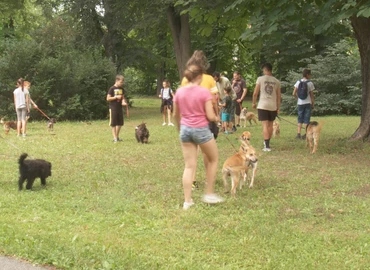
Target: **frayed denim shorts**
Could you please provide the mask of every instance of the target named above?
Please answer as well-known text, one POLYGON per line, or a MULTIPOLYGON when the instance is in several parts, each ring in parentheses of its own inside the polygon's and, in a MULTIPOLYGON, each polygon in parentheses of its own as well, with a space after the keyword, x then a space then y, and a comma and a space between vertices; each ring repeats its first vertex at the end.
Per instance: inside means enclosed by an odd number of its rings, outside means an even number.
POLYGON ((203 144, 213 139, 214 137, 210 130, 208 126, 199 128, 194 128, 181 125, 180 128, 180 138, 181 142, 186 143, 193 143, 197 145, 203 144))

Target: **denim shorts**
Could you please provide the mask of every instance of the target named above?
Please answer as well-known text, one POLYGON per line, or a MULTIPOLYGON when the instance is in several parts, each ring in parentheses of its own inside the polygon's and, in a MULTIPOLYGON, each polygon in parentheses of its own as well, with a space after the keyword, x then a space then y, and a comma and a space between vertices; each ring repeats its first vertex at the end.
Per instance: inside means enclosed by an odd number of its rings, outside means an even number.
POLYGON ((231 114, 227 113, 222 112, 221 117, 222 122, 230 122, 230 115, 231 114))
POLYGON ((180 131, 180 138, 181 142, 186 143, 190 142, 195 144, 198 145, 203 144, 209 141, 214 138, 214 136, 211 132, 208 126, 199 128, 193 128, 182 125, 181 124, 180 131))
POLYGON ((311 104, 305 104, 301 105, 298 105, 298 123, 300 124, 305 123, 303 124, 308 124, 310 122, 311 112, 311 104))

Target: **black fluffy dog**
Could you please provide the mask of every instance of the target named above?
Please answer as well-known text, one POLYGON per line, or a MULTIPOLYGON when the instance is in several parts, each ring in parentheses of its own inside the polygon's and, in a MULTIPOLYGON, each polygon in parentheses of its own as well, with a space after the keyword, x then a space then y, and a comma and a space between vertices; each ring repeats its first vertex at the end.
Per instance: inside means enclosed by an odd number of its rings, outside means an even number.
POLYGON ((146 128, 146 124, 145 123, 141 123, 143 124, 138 125, 135 130, 135 134, 137 141, 143 143, 141 144, 148 143, 149 134, 149 130, 146 128))
POLYGON ((22 190, 23 186, 23 184, 27 179, 26 189, 31 189, 36 178, 40 178, 41 179, 41 183, 42 185, 46 185, 46 178, 50 176, 51 176, 51 168, 52 166, 50 162, 41 159, 29 160, 25 160, 28 155, 24 153, 20 156, 19 161, 19 169, 20 175, 18 183, 19 185, 19 190, 22 190))

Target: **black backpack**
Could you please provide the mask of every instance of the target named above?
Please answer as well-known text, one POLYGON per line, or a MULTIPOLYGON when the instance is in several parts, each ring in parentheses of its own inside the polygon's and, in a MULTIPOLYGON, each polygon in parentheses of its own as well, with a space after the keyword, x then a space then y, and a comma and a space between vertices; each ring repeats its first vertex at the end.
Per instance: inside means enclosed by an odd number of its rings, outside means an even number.
POLYGON ((303 100, 307 98, 308 96, 308 82, 310 81, 306 80, 306 81, 301 80, 298 86, 297 94, 299 99, 303 100))

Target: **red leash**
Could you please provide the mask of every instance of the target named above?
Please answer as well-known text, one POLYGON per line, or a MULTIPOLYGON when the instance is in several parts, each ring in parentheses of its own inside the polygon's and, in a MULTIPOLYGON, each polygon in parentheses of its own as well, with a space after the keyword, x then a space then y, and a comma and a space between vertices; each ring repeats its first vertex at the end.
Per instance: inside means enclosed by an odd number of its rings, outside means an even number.
POLYGON ((49 120, 51 119, 42 111, 42 110, 37 107, 35 108, 40 112, 49 120))

